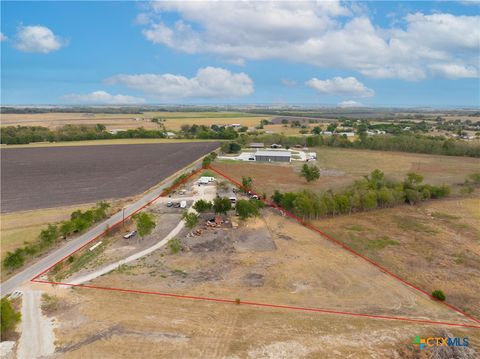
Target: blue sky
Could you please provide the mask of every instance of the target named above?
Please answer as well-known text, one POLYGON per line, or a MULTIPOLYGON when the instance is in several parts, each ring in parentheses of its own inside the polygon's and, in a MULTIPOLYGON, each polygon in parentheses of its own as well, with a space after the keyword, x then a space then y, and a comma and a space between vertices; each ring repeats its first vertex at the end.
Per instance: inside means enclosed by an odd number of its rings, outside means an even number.
POLYGON ((479 78, 480 8, 478 4, 462 2, 374 2, 268 3, 230 3, 68 2, 2 2, 1 23, 1 104, 47 104, 224 103, 241 104, 252 103, 333 105, 348 106, 480 106, 479 78))

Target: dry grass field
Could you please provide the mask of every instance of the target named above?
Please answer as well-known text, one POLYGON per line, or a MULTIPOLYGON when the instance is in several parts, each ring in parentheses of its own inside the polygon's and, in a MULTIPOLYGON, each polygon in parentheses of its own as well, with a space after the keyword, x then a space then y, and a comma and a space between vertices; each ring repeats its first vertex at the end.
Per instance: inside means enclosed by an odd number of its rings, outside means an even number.
POLYGON ((438 184, 455 184, 462 183, 469 174, 480 171, 480 159, 463 157, 442 156, 380 151, 344 149, 324 147, 316 150, 317 160, 316 164, 321 170, 321 176, 319 180, 309 184, 299 176, 299 170, 302 162, 293 162, 289 164, 270 164, 235 162, 231 161, 214 163, 214 167, 238 180, 247 175, 253 177, 255 189, 260 193, 266 193, 269 197, 275 189, 282 191, 291 191, 301 189, 308 189, 322 191, 330 189, 338 189, 349 185, 376 169, 382 170, 388 178, 399 180, 403 179, 408 172, 413 171, 424 176, 425 183, 438 184))
POLYGON ((85 204, 79 205, 44 209, 40 210, 25 211, 10 213, 1 215, 0 245, 2 250, 1 259, 5 256, 6 252, 13 251, 17 248, 23 245, 24 242, 31 242, 36 241, 41 230, 45 228, 50 223, 56 223, 70 218, 70 213, 78 209, 85 210, 95 205, 93 204, 85 204))
MULTIPOLYGON (((73 290, 54 288, 53 292, 62 297, 62 308, 55 314, 58 324, 56 331, 58 350, 65 358, 78 358, 98 355, 108 358, 113 349, 117 358, 146 355, 192 358, 288 358, 294 357, 317 358, 353 357, 358 358, 418 358, 420 353, 410 344, 414 336, 440 334, 445 328, 389 321, 222 303, 217 303, 78 288, 73 290)), ((116 287, 222 298, 350 311, 354 312, 403 316, 461 323, 465 322, 464 318, 386 275, 363 260, 354 256, 292 220, 284 218, 271 210, 265 210, 262 218, 240 223, 238 228, 213 230, 199 238, 181 239, 185 250, 175 255, 167 248, 94 280, 91 284, 106 287, 116 287)), ((469 336, 473 348, 479 349, 480 335, 479 330, 447 328, 450 335, 469 336)))
POLYGON ((446 295, 447 301, 477 318, 480 318, 480 302, 477 297, 480 292, 480 222, 480 196, 471 198, 431 201, 415 207, 407 206, 316 221, 315 225, 360 252, 377 261, 395 273, 429 292, 440 288, 446 295))

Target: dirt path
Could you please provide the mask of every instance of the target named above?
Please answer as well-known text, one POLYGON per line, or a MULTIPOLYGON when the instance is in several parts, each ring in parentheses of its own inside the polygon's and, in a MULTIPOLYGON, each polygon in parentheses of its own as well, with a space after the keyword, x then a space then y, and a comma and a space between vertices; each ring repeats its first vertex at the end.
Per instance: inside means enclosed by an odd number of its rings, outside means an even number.
POLYGON ((55 349, 54 340, 53 326, 50 319, 44 316, 41 311, 41 291, 32 291, 28 290, 23 292, 22 307, 22 317, 21 328, 22 332, 20 339, 17 359, 33 359, 53 354, 55 349))

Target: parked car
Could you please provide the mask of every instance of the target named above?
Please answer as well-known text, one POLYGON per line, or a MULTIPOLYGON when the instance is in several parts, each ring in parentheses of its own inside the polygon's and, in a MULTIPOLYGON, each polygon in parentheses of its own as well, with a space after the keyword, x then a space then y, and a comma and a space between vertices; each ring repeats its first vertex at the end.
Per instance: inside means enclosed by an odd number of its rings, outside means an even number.
POLYGON ((180 208, 180 203, 176 202, 177 203, 174 203, 173 207, 176 208, 180 208))
POLYGON ((183 189, 179 191, 179 195, 183 195, 187 192, 185 191, 187 190, 183 189))
POLYGON ((259 196, 258 196, 254 194, 250 196, 250 199, 258 200, 259 198, 259 196))
POLYGON ((135 231, 132 231, 128 233, 123 236, 125 239, 129 239, 133 237, 137 234, 137 231, 133 230, 135 231))
POLYGON ((186 209, 187 203, 187 202, 183 200, 183 201, 180 202, 180 208, 184 209, 185 207, 186 209))
POLYGON ((173 206, 173 202, 172 201, 168 201, 167 203, 167 207, 172 207, 173 206))

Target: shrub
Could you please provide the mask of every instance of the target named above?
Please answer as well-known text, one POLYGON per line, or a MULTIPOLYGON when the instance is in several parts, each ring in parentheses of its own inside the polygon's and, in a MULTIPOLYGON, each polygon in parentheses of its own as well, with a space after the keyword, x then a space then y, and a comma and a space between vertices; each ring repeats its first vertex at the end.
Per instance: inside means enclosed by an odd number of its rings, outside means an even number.
POLYGON ((439 290, 436 290, 432 292, 432 297, 433 297, 441 301, 444 301, 446 298, 445 293, 444 295, 443 291, 439 290))
POLYGON ((309 182, 316 180, 318 180, 320 176, 320 171, 317 166, 313 165, 310 166, 306 164, 304 164, 301 171, 300 176, 303 177, 309 182))
POLYGON ((229 199, 225 197, 218 197, 214 199, 213 206, 215 213, 226 214, 231 208, 231 203, 229 199))
POLYGON ((10 301, 6 298, 2 298, 1 301, 1 337, 2 341, 7 339, 10 334, 14 331, 16 326, 21 319, 21 313, 17 312, 13 307, 10 301))
POLYGON ((199 218, 195 213, 192 213, 184 212, 182 216, 182 218, 185 222, 186 226, 191 230, 192 229, 198 224, 199 218))
POLYGON ((259 215, 259 212, 257 207, 252 201, 246 200, 239 200, 236 205, 236 211, 242 220, 244 220, 250 217, 254 217, 259 215))
POLYGON ((176 254, 180 251, 182 250, 182 246, 180 242, 177 238, 173 239, 168 242, 168 245, 170 249, 172 254, 176 254))

